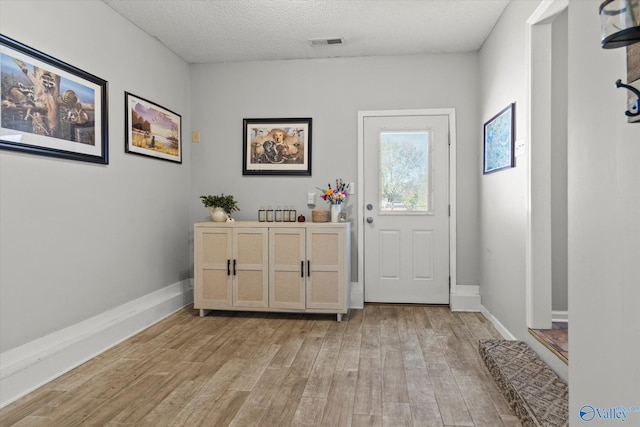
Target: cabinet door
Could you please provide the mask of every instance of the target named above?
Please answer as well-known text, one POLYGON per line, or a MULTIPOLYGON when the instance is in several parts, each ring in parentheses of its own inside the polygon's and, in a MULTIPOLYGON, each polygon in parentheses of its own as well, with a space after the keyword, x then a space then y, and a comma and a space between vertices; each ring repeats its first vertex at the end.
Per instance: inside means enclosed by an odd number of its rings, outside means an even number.
POLYGON ((194 239, 194 246, 195 250, 194 259, 194 308, 199 309, 227 308, 232 306, 232 284, 230 272, 230 264, 233 256, 232 245, 232 233, 230 229, 203 228, 195 228, 194 239))
POLYGON ((329 309, 344 310, 346 306, 345 251, 345 242, 346 234, 344 228, 317 228, 309 227, 307 231, 306 253, 310 268, 310 274, 307 278, 306 291, 306 307, 310 309, 329 309))
POLYGON ((269 232, 269 254, 270 258, 269 279, 269 306, 274 308, 293 309, 305 309, 305 232, 305 228, 272 228, 269 232))
POLYGON ((264 228, 233 228, 233 235, 234 244, 232 269, 233 283, 233 305, 237 307, 268 307, 268 230, 264 228))

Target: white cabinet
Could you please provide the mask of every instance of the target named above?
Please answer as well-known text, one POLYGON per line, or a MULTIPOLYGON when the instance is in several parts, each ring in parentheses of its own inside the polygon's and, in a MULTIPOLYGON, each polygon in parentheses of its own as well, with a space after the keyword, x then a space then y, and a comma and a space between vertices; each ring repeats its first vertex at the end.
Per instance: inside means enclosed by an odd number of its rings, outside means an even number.
POLYGON ((245 222, 224 223, 207 222, 194 225, 194 306, 204 316, 204 310, 218 309, 223 310, 271 311, 291 312, 336 313, 340 321, 342 315, 348 311, 350 286, 350 240, 348 223, 279 223, 245 222))

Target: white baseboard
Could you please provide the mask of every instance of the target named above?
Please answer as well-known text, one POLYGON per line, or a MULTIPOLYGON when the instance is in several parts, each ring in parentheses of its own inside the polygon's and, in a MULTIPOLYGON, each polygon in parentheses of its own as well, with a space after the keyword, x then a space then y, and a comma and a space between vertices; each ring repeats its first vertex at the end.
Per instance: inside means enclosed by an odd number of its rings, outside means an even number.
POLYGON ((493 325, 504 338, 508 340, 517 340, 517 338, 495 317, 483 306, 481 304, 481 312, 493 325))
POLYGON ((41 386, 74 368, 191 303, 193 299, 193 288, 192 279, 188 279, 169 286, 78 323, 0 354, 0 408, 5 406, 41 386))
POLYGON ((567 323, 569 320, 569 315, 568 311, 552 311, 552 321, 554 322, 558 322, 567 323))
POLYGON ((352 282, 350 290, 350 308, 355 309, 364 309, 364 294, 363 290, 357 282, 352 282))
POLYGON ((479 285, 457 285, 454 292, 450 293, 450 307, 451 311, 477 312, 481 312, 481 298, 479 292, 479 285))

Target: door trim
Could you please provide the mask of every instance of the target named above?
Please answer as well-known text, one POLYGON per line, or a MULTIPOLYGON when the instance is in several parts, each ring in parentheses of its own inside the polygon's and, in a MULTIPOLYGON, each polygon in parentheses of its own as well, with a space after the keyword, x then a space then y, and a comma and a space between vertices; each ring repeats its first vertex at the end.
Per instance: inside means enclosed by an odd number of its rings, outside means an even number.
POLYGON ((457 286, 456 270, 456 222, 457 215, 456 202, 456 133, 455 108, 439 109, 386 110, 372 111, 358 111, 358 180, 359 186, 357 196, 358 200, 356 224, 357 234, 357 247, 360 248, 357 255, 358 266, 357 271, 358 282, 352 285, 356 293, 352 292, 352 297, 358 298, 351 305, 360 307, 364 305, 364 234, 361 226, 364 222, 364 150, 364 121, 365 117, 405 116, 444 115, 449 117, 449 201, 451 208, 449 220, 449 274, 451 279, 450 292, 450 306, 452 310, 461 309, 468 304, 468 296, 477 301, 477 307, 476 311, 480 311, 479 296, 460 291, 457 286))
POLYGON ((568 7, 568 0, 546 0, 541 3, 527 20, 525 39, 527 80, 527 134, 528 142, 527 177, 527 210, 525 240, 525 306, 527 327, 538 329, 550 329, 552 320, 551 229, 551 173, 549 168, 551 152, 551 128, 550 111, 552 87, 551 54, 551 25, 553 20, 568 7))

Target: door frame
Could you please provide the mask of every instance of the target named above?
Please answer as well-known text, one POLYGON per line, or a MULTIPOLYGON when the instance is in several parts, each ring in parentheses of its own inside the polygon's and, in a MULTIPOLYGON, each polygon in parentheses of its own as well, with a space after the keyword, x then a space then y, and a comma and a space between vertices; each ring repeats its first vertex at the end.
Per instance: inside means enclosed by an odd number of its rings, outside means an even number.
POLYGON ((364 253, 365 249, 363 228, 365 211, 364 188, 364 118, 369 117, 375 117, 418 116, 433 115, 448 116, 449 128, 449 202, 450 206, 449 227, 449 260, 450 294, 449 303, 452 310, 462 302, 456 297, 458 293, 456 275, 456 252, 456 222, 457 215, 456 200, 456 125, 455 108, 446 108, 442 109, 423 109, 358 111, 358 180, 359 186, 357 196, 358 200, 356 224, 357 236, 357 246, 359 250, 357 256, 358 265, 357 269, 358 281, 356 293, 352 293, 352 297, 359 297, 360 302, 353 301, 352 306, 364 306, 364 253))
POLYGON ((550 329, 552 322, 551 195, 551 173, 549 168, 551 152, 552 133, 550 115, 551 108, 552 78, 551 59, 552 41, 551 36, 553 20, 569 6, 568 0, 544 0, 526 21, 525 49, 527 77, 527 133, 529 150, 527 164, 527 210, 525 240, 525 298, 526 324, 529 329, 550 329))

